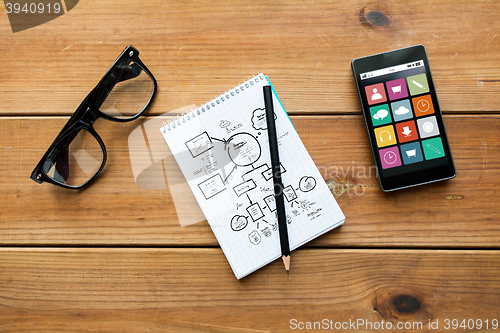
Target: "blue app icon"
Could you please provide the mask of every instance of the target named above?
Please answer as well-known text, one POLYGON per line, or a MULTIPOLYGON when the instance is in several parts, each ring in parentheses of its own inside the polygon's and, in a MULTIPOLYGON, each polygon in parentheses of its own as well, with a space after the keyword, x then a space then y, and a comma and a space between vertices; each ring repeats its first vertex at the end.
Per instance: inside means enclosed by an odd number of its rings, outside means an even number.
POLYGON ((423 156, 421 147, 419 142, 414 142, 406 144, 400 146, 401 154, 403 161, 404 165, 411 164, 423 161, 423 156))
POLYGON ((413 114, 410 102, 408 99, 404 99, 406 100, 403 100, 391 103, 392 114, 395 122, 413 118, 413 114))

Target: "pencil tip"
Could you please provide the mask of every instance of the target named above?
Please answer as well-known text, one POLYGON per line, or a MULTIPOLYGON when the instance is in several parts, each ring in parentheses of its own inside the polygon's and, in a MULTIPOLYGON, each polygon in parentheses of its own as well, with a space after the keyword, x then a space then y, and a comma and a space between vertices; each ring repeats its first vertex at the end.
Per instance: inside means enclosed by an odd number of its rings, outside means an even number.
POLYGON ((288 275, 289 275, 290 263, 290 255, 286 256, 284 256, 282 257, 284 264, 286 270, 288 275))

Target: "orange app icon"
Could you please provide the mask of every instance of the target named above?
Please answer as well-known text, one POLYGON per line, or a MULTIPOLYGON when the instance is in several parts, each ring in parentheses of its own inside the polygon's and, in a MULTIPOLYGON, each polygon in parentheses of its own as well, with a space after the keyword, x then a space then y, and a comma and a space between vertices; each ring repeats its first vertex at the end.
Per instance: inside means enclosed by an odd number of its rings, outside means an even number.
POLYGON ((413 98, 412 101, 413 106, 416 117, 432 114, 434 113, 434 110, 432 100, 430 95, 424 95, 424 96, 413 98))

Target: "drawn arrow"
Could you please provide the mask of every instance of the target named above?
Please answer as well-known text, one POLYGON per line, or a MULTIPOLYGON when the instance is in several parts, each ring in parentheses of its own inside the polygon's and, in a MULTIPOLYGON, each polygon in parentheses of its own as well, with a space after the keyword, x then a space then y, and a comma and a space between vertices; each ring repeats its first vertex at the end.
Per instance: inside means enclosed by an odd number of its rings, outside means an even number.
POLYGON ((226 183, 227 180, 237 167, 237 165, 235 165, 224 180, 223 182, 226 183))
POLYGON ((252 203, 253 205, 253 203, 248 194, 247 192, 246 195, 251 205, 252 203))
POLYGON ((226 150, 227 146, 232 139, 231 137, 229 140, 223 139, 225 138, 221 139, 216 138, 212 137, 209 137, 213 140, 214 140, 224 143, 224 150, 226 150))

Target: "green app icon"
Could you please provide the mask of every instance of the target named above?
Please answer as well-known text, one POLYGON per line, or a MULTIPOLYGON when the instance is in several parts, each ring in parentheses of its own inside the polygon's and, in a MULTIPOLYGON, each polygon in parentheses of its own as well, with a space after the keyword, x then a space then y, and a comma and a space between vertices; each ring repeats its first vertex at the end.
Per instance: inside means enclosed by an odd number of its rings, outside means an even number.
POLYGON ((422 143, 425 159, 428 160, 439 158, 445 156, 443 145, 440 137, 438 137, 431 139, 422 141, 422 143))
POLYGON ((407 77, 407 82, 410 93, 412 96, 421 94, 429 92, 428 81, 427 83, 426 74, 424 73, 422 74, 415 75, 413 76, 407 77))
POLYGON ((388 104, 382 104, 384 105, 380 105, 373 107, 370 108, 370 112, 372 121, 374 127, 390 123, 392 122, 391 113, 390 113, 388 104))

